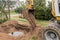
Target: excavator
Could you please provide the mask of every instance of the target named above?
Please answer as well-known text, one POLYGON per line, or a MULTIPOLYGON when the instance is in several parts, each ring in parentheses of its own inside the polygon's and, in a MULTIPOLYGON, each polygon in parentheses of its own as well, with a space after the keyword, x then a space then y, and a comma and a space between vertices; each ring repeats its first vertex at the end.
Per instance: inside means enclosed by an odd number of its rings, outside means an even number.
MULTIPOLYGON (((54 18, 50 20, 51 22, 48 26, 43 29, 43 33, 42 34, 43 40, 60 40, 60 0, 54 0, 50 1, 52 2, 52 16, 53 14, 54 18)), ((29 22, 31 25, 31 29, 33 30, 37 27, 36 24, 36 20, 34 16, 33 17, 34 9, 34 0, 25 0, 27 1, 27 5, 25 10, 23 12, 24 19, 25 17, 29 22)))

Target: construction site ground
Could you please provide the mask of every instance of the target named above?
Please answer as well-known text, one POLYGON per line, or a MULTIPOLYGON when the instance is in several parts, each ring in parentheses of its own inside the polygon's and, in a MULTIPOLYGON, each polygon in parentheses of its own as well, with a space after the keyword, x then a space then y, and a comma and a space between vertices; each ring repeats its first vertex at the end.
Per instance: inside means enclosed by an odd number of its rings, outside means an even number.
MULTIPOLYGON (((31 27, 29 23, 28 22, 24 22, 12 20, 11 21, 7 21, 1 24, 0 25, 0 40, 33 40, 31 39, 36 40, 41 40, 42 39, 41 35, 42 37, 42 33, 43 29, 40 24, 37 24, 37 28, 36 26, 35 30, 31 30, 31 27), (21 36, 18 36, 16 37, 8 35, 9 33, 14 32, 16 31, 25 33, 21 36), (40 35, 40 39, 39 37, 40 35), (39 35, 39 36, 38 37, 38 35, 39 35)), ((12 35, 13 35, 13 34, 12 33, 12 35)))

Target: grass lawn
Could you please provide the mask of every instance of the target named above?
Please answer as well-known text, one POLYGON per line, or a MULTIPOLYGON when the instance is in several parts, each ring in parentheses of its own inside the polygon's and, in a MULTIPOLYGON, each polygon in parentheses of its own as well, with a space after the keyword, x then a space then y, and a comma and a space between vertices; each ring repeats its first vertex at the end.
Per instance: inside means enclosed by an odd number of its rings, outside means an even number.
POLYGON ((10 14, 16 15, 14 14, 20 14, 15 12, 15 11, 10 11, 10 14))
MULTIPOLYGON (((46 20, 37 20, 37 23, 44 27, 45 27, 46 25, 47 27, 50 22, 46 20)), ((25 19, 21 19, 21 17, 19 21, 28 23, 29 22, 25 19)))
MULTIPOLYGON (((49 23, 49 21, 45 20, 37 20, 37 23, 44 27, 48 25, 49 23)), ((12 18, 12 20, 17 20, 24 23, 24 22, 28 23, 29 22, 25 19, 21 18, 12 18)))
POLYGON ((45 27, 46 25, 47 27, 50 22, 46 20, 37 20, 37 21, 40 25, 44 27, 45 27))

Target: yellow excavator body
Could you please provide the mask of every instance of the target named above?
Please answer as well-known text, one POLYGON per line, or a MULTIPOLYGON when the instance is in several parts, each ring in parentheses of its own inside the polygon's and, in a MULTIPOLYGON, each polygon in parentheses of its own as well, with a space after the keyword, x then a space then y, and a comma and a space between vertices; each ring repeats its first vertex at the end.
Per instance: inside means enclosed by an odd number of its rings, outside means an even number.
POLYGON ((56 16, 56 14, 58 14, 58 12, 55 11, 58 10, 59 11, 60 10, 60 0, 57 0, 58 1, 57 3, 55 2, 56 0, 52 0, 52 14, 56 18, 56 20, 58 20, 59 21, 60 20, 60 15, 56 16), (56 5, 56 4, 58 4, 56 5), (56 5, 56 6, 55 5, 56 5), (58 6, 57 6, 58 5, 58 6), (57 7, 58 7, 58 8, 57 7), (56 9, 57 8, 57 9, 56 9))

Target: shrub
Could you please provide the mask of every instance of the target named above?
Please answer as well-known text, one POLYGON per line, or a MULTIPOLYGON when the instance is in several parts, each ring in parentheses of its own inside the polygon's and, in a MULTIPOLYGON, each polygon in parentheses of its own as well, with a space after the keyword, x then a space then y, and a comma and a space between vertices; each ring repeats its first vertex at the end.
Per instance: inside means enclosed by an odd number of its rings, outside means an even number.
POLYGON ((35 9, 35 13, 34 14, 36 18, 36 19, 45 20, 49 20, 53 17, 51 11, 51 9, 45 8, 45 11, 42 7, 41 9, 37 10, 39 9, 35 9))
POLYGON ((0 19, 0 24, 8 20, 6 19, 0 19))
POLYGON ((22 12, 22 8, 20 7, 18 8, 16 8, 15 11, 17 13, 21 13, 22 12))

